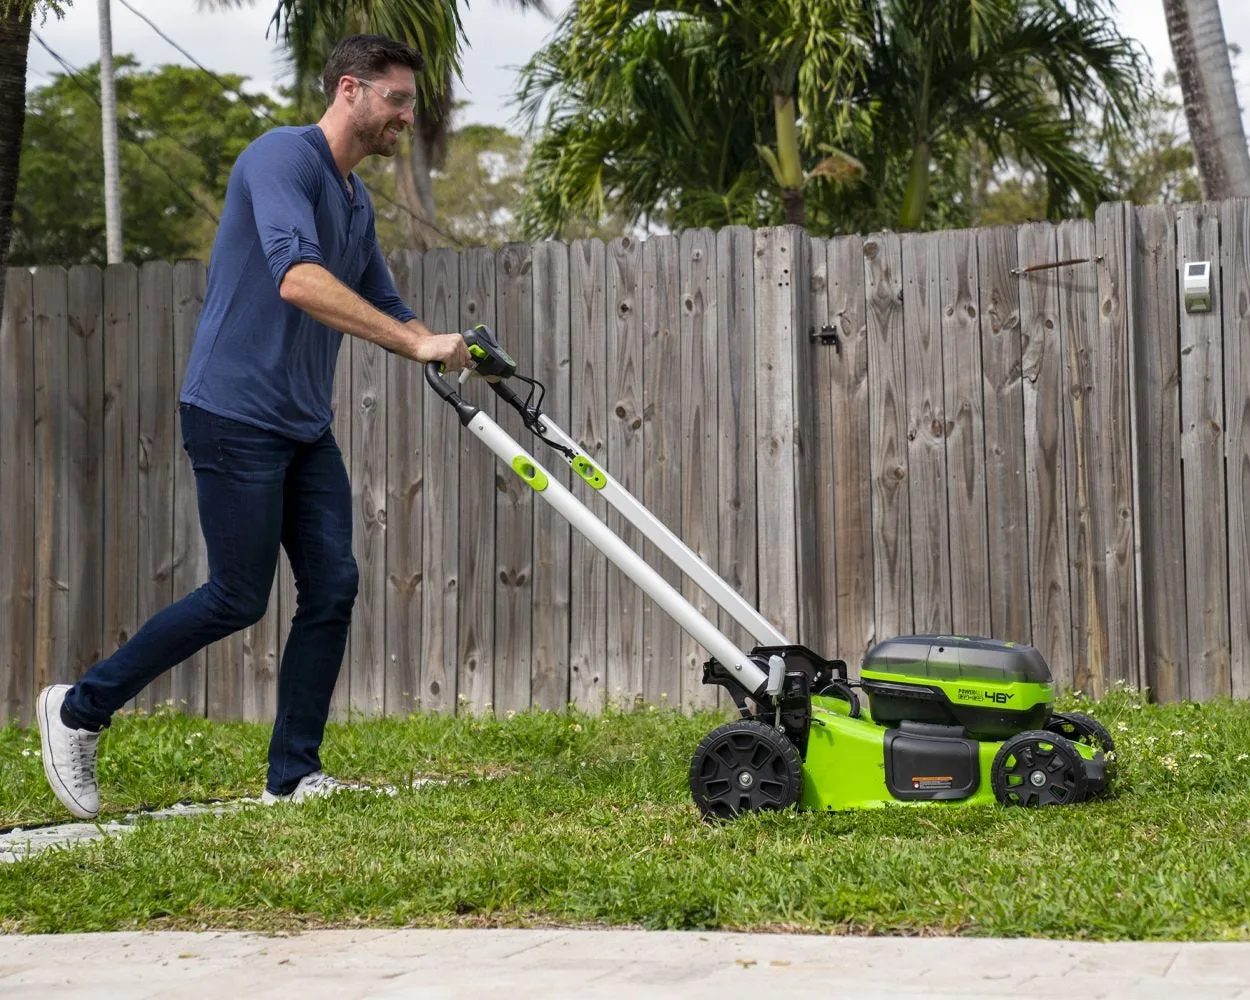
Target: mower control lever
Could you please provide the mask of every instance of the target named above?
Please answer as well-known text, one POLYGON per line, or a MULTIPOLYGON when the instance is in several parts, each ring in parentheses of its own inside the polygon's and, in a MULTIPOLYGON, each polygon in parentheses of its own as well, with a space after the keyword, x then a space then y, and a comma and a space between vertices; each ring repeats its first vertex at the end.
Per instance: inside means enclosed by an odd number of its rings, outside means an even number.
POLYGON ((491 330, 483 324, 479 324, 463 334, 463 338, 476 365, 475 369, 466 369, 460 376, 461 383, 471 374, 495 380, 509 378, 516 374, 517 364, 502 348, 491 330))

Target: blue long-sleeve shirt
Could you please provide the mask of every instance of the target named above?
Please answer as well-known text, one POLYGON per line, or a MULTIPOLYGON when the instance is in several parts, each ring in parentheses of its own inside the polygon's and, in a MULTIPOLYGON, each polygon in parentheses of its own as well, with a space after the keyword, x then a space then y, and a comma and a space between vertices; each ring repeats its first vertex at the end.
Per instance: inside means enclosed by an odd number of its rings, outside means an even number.
POLYGON ((376 241, 373 203, 358 176, 352 172, 350 194, 320 127, 276 127, 249 144, 234 164, 208 269, 207 288, 180 396, 181 401, 303 441, 317 440, 330 426, 334 376, 342 335, 281 299, 278 290, 288 268, 300 261, 317 262, 375 306, 403 323, 416 317, 399 296, 376 241))

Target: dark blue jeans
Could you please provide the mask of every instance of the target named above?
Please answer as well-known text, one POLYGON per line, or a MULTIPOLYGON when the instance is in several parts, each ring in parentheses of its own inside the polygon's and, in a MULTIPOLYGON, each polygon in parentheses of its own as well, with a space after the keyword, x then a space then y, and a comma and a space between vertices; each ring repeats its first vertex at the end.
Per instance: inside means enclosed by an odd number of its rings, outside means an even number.
POLYGON ((116 653, 92 667, 65 697, 66 715, 80 724, 106 726, 111 716, 154 679, 207 645, 258 622, 266 613, 281 544, 288 554, 297 589, 297 606, 281 661, 276 718, 269 750, 268 790, 281 794, 291 791, 302 777, 321 768, 319 753, 332 695, 341 667, 359 578, 352 550, 351 491, 341 452, 330 431, 313 443, 303 443, 184 404, 180 408, 183 443, 195 473, 201 529, 206 542, 210 578, 205 584, 152 617, 116 653))

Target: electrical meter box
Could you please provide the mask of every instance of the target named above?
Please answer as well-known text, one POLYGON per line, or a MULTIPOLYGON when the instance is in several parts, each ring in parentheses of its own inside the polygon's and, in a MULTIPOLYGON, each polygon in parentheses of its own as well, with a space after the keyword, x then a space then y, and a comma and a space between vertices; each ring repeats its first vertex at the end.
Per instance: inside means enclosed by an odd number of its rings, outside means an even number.
POLYGON ((1200 262, 1189 262, 1184 265, 1183 280, 1183 294, 1186 311, 1191 313, 1211 311, 1212 302, 1211 285, 1211 264, 1208 260, 1200 262))

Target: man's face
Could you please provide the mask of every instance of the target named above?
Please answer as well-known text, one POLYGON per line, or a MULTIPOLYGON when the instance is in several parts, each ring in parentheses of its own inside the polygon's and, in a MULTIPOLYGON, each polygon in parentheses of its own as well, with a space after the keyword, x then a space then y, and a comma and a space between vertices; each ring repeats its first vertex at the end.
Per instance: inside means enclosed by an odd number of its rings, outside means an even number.
POLYGON ((416 91, 415 78, 411 69, 401 66, 393 66, 384 75, 371 79, 351 77, 355 87, 355 98, 351 105, 353 130, 365 153, 391 156, 395 153, 401 132, 412 127, 414 120, 413 102, 416 91))

